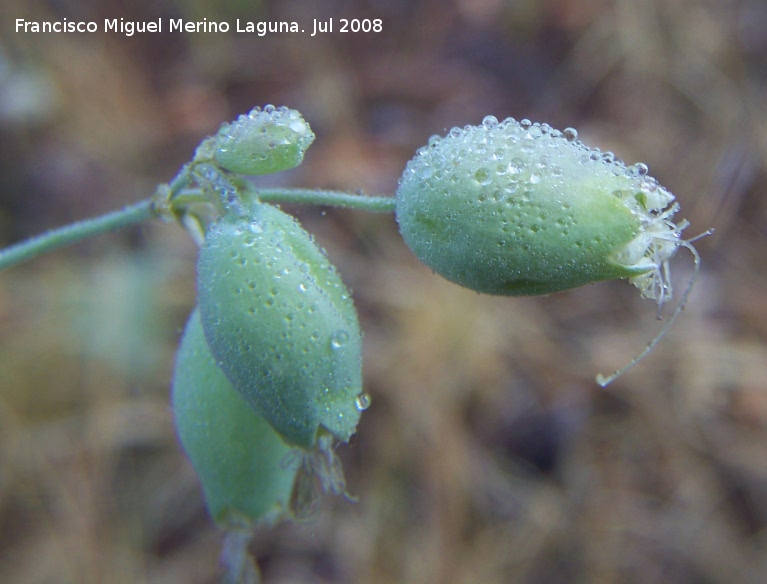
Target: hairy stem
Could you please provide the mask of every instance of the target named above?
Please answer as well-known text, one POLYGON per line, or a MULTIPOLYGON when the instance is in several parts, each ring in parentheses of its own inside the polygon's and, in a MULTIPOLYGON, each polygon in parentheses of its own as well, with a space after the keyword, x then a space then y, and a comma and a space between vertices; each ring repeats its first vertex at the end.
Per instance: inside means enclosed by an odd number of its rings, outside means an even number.
POLYGON ((357 209, 372 212, 392 213, 396 205, 394 197, 380 196, 370 196, 343 192, 312 189, 254 188, 254 192, 261 201, 279 203, 296 203, 322 205, 326 206, 357 209))
MULTIPOLYGON (((0 251, 0 270, 34 258, 54 249, 68 245, 98 234, 119 229, 158 216, 150 199, 107 214, 78 222, 52 230, 16 244, 0 251)), ((311 204, 354 209, 376 212, 390 213, 394 211, 395 201, 394 197, 378 196, 312 189, 253 188, 253 193, 263 202, 311 204)), ((207 200, 200 190, 184 188, 189 182, 188 173, 181 173, 168 188, 172 194, 171 203, 181 207, 185 203, 199 202, 207 200)))
POLYGON ((103 215, 84 220, 52 230, 18 243, 0 251, 0 270, 34 258, 56 248, 68 245, 95 235, 115 230, 144 221, 155 216, 151 200, 146 200, 103 215))

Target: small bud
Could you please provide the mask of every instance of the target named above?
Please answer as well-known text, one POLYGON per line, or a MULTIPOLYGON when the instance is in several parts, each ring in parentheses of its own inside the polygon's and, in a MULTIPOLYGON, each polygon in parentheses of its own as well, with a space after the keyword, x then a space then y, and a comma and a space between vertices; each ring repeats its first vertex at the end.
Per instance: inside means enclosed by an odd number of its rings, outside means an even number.
POLYGON ((263 110, 257 106, 248 115, 241 115, 235 122, 223 124, 211 143, 207 142, 206 151, 197 154, 201 156, 209 150, 213 150, 213 158, 220 167, 235 173, 250 175, 259 175, 272 173, 296 167, 302 162, 304 153, 314 140, 314 133, 298 111, 283 107, 276 108, 268 104, 263 110))
POLYGON ((247 219, 229 214, 210 226, 198 261, 198 290, 202 323, 209 346, 217 362, 232 384, 246 399, 248 403, 264 416, 288 443, 309 450, 315 445, 319 429, 323 428, 340 440, 347 441, 355 430, 361 414, 356 402, 362 391, 361 358, 361 333, 354 306, 347 290, 333 266, 295 219, 271 205, 254 203, 247 219))
POLYGON ((207 345, 197 309, 189 319, 178 350, 172 390, 172 402, 175 424, 180 441, 202 483, 208 510, 218 525, 226 529, 247 529, 259 523, 271 523, 291 516, 290 506, 297 470, 284 463, 295 451, 285 443, 266 421, 249 407, 216 365, 207 345))

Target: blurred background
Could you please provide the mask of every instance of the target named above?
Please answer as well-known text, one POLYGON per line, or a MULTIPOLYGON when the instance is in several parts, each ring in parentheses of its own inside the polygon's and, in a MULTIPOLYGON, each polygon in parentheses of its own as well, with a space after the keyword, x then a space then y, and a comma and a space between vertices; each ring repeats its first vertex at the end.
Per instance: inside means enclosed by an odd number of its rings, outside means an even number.
MULTIPOLYGON (((495 298, 460 289, 420 265, 401 242, 392 216, 318 208, 289 207, 316 236, 353 291, 365 334, 365 380, 374 404, 364 415, 353 444, 339 449, 356 503, 328 498, 316 520, 257 532, 251 546, 267 583, 767 582, 767 280, 765 175, 767 171, 767 6, 762 0, 396 0, 174 1, 0 0, 0 244, 7 245, 46 229, 144 199, 176 173, 202 138, 256 104, 286 105, 300 110, 318 135, 301 168, 262 179, 262 184, 319 187, 393 195, 404 164, 431 135, 493 115, 576 127, 584 143, 613 151, 629 164, 640 160, 680 201, 690 237, 714 226, 716 233, 697 242, 704 268, 686 311, 652 356, 603 391, 593 376, 623 366, 658 332, 654 305, 625 282, 607 282, 543 298, 495 298), (14 20, 187 19, 311 22, 329 18, 382 18, 382 33, 286 34, 15 34, 14 20)), ((194 300, 195 245, 179 227, 153 222, 66 248, 0 274, 0 581, 32 583, 215 583, 221 535, 206 515, 199 485, 175 438, 168 395, 175 345, 194 300)), ((692 259, 683 251, 672 265, 678 291, 691 275, 692 259)))

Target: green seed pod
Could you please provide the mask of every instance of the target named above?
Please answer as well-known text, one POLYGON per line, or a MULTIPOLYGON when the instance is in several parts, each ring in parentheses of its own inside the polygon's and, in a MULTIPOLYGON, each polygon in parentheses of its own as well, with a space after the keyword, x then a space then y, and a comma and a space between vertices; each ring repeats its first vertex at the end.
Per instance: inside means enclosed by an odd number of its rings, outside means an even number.
POLYGON ((347 441, 354 432, 360 417, 361 367, 361 333, 353 303, 341 279, 326 257, 295 219, 273 206, 255 203, 248 219, 227 215, 209 227, 198 261, 198 288, 201 316, 208 344, 219 365, 233 385, 257 411, 264 416, 288 443, 308 449, 314 446, 320 426, 342 441, 347 441))
POLYGON ((233 172, 248 175, 259 175, 272 173, 296 167, 302 162, 304 153, 314 140, 314 133, 298 111, 283 107, 276 108, 270 104, 262 108, 256 107, 248 115, 241 115, 235 122, 223 124, 213 140, 212 147, 214 160, 220 167, 233 172))
POLYGON ((421 261, 449 280, 483 293, 506 295, 547 294, 606 279, 630 278, 646 297, 662 300, 670 294, 663 267, 680 245, 680 233, 686 224, 678 226, 670 221, 678 205, 668 207, 675 198, 648 175, 644 163, 627 167, 611 153, 592 149, 579 142, 575 130, 556 131, 547 125, 509 119, 500 122, 488 115, 480 126, 452 129, 445 138, 434 136, 405 167, 396 196, 396 216, 404 241, 421 261))
POLYGON ((189 319, 178 351, 172 390, 172 404, 178 437, 201 481, 210 514, 221 527, 228 529, 248 528, 258 523, 271 523, 290 514, 291 497, 298 468, 284 464, 294 451, 279 436, 266 421, 249 407, 216 365, 207 345, 197 309, 189 319))

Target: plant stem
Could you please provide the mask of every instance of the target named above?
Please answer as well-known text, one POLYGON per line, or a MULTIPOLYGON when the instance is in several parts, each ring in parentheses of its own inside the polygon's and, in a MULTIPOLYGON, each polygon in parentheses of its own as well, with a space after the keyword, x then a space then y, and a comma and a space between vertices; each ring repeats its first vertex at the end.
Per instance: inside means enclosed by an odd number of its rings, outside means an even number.
POLYGON ((369 196, 362 194, 355 194, 343 192, 314 189, 297 189, 259 188, 255 187, 253 191, 262 202, 311 204, 364 210, 371 212, 394 213, 395 203, 394 197, 382 196, 369 196))
POLYGON ((0 270, 36 257, 50 250, 68 245, 98 234, 119 229, 145 220, 155 216, 151 200, 146 200, 103 215, 84 220, 52 230, 16 244, 0 251, 0 270))
MULTIPOLYGON (((34 258, 53 249, 65 246, 98 234, 119 229, 145 220, 157 216, 153 208, 152 200, 148 199, 119 210, 52 230, 16 244, 0 251, 0 270, 34 258)), ((394 197, 378 196, 312 189, 253 188, 253 193, 263 202, 311 204, 365 210, 365 211, 390 213, 394 211, 395 201, 394 197)), ((183 173, 169 186, 176 204, 188 197, 190 201, 204 200, 199 189, 188 189, 184 188, 189 182, 188 173, 183 173)))

